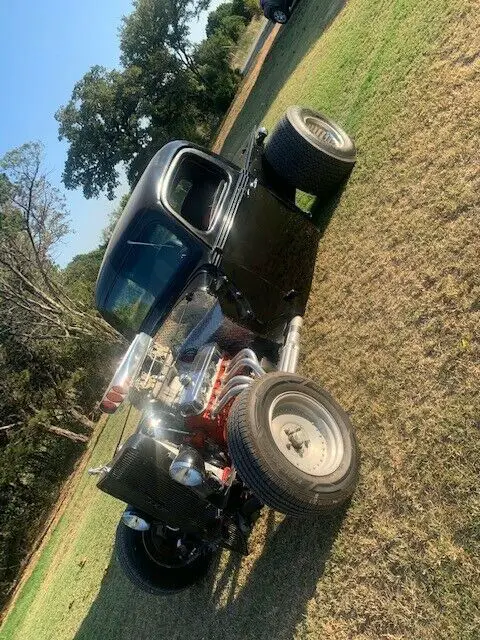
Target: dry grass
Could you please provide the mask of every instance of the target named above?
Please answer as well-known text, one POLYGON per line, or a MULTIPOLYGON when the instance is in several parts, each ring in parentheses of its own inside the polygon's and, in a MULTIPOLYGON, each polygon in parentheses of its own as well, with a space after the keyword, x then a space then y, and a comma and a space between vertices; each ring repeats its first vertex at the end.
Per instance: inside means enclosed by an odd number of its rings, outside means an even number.
POLYGON ((255 15, 249 23, 237 43, 234 54, 233 53, 231 64, 232 68, 242 70, 246 62, 251 49, 258 36, 265 25, 266 21, 263 15, 255 15))
POLYGON ((255 122, 274 123, 288 104, 303 103, 323 108, 354 134, 359 148, 359 162, 329 224, 321 202, 312 205, 323 232, 306 322, 302 371, 324 383, 348 410, 357 429, 363 457, 362 481, 347 512, 330 521, 296 523, 267 512, 255 529, 250 556, 240 561, 227 553, 209 582, 179 596, 159 600, 136 591, 109 561, 116 514, 114 503, 86 486, 71 507, 68 530, 61 524, 3 631, 5 638, 28 640, 73 638, 80 640, 150 638, 309 640, 475 640, 480 637, 480 588, 479 403, 480 237, 478 218, 480 185, 479 126, 480 28, 476 0, 351 0, 318 42, 319 34, 343 3, 302 0, 288 26, 279 35, 224 148, 232 157, 255 122), (46 593, 41 580, 49 566, 51 585, 46 593), (66 552, 54 554, 69 533, 66 552))
POLYGON ((249 72, 239 87, 237 94, 225 117, 219 130, 214 144, 212 150, 218 153, 221 149, 236 119, 241 111, 255 84, 269 51, 273 44, 281 25, 277 25, 272 29, 249 72))

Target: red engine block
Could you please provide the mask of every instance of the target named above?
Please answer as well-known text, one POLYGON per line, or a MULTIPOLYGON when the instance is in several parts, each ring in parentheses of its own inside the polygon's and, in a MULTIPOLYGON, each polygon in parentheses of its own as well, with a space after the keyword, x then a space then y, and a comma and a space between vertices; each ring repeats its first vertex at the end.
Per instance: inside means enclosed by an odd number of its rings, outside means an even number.
POLYGON ((193 446, 199 448, 203 448, 206 438, 214 441, 223 448, 226 447, 227 423, 229 412, 234 400, 228 402, 216 416, 212 416, 212 411, 222 384, 223 375, 228 364, 229 360, 222 359, 207 406, 203 413, 199 415, 186 417, 185 425, 193 434, 185 439, 193 446))

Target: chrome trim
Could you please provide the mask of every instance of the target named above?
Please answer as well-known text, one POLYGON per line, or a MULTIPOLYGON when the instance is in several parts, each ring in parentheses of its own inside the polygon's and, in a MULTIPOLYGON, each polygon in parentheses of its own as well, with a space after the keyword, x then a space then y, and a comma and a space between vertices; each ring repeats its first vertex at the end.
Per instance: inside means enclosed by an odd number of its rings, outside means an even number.
POLYGON ((198 352, 192 364, 192 370, 188 373, 189 380, 189 384, 185 384, 178 402, 179 408, 182 415, 198 415, 202 413, 207 406, 220 365, 221 355, 215 343, 206 343, 198 352))
POLYGON ((300 350, 300 330, 303 324, 303 318, 300 316, 295 316, 289 324, 287 335, 281 353, 278 367, 279 371, 291 373, 296 373, 300 350))
POLYGON ((223 217, 223 223, 220 228, 211 250, 210 255, 210 262, 216 266, 220 265, 222 251, 226 243, 229 233, 231 229, 242 198, 246 190, 250 176, 243 170, 241 170, 231 201, 230 205, 223 217))
POLYGON ((135 336, 128 349, 121 361, 105 393, 102 398, 101 402, 104 400, 108 392, 114 387, 120 387, 125 389, 125 393, 132 384, 140 371, 152 343, 152 337, 145 333, 140 333, 135 336))
POLYGON ((221 161, 213 156, 198 149, 187 146, 178 151, 172 160, 168 169, 157 188, 156 197, 169 212, 171 214, 194 233, 205 240, 208 235, 212 233, 220 218, 219 214, 225 202, 227 193, 232 183, 232 178, 221 161), (225 177, 226 182, 210 223, 208 229, 204 230, 198 228, 191 224, 177 212, 170 204, 168 200, 167 193, 173 175, 181 159, 186 155, 195 155, 209 162, 214 164, 221 170, 225 177))

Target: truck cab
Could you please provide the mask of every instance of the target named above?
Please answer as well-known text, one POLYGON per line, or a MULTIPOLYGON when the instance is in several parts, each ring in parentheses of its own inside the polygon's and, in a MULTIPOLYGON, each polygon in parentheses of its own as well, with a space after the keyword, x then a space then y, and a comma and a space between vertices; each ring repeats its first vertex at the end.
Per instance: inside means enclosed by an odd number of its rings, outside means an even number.
POLYGON ((170 142, 156 153, 135 188, 108 245, 97 281, 96 294, 97 307, 106 320, 127 337, 140 333, 154 335, 178 300, 199 288, 207 289, 217 298, 225 317, 263 337, 281 330, 292 317, 303 314, 310 288, 318 241, 318 232, 305 213, 295 205, 295 189, 285 185, 270 167, 264 155, 263 135, 255 130, 244 150, 242 167, 196 145, 183 141, 170 142))

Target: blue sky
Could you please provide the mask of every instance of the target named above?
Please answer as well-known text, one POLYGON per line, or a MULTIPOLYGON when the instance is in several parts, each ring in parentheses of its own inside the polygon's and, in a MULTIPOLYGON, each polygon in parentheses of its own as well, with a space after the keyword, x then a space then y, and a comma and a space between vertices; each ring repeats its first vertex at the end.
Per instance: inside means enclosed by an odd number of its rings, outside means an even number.
MULTIPOLYGON (((66 155, 66 145, 57 139, 57 124, 54 118, 55 111, 69 100, 73 86, 92 65, 98 64, 110 68, 117 66, 119 56, 118 33, 121 17, 131 12, 131 0, 45 0, 38 2, 31 0, 0 0, 0 72, 2 92, 0 98, 0 157, 10 149, 32 140, 40 140, 45 144, 46 162, 52 183, 62 188, 61 175, 66 155)), ((91 250, 98 245, 101 230, 105 226, 108 214, 116 205, 105 198, 86 200, 80 190, 65 191, 74 233, 68 236, 57 252, 56 259, 62 267, 75 255, 91 250)), ((204 19, 192 25, 192 39, 199 40, 204 36, 204 19)), ((118 198, 127 190, 125 186, 118 191, 118 198)), ((211 6, 221 4, 216 0, 211 6)))

